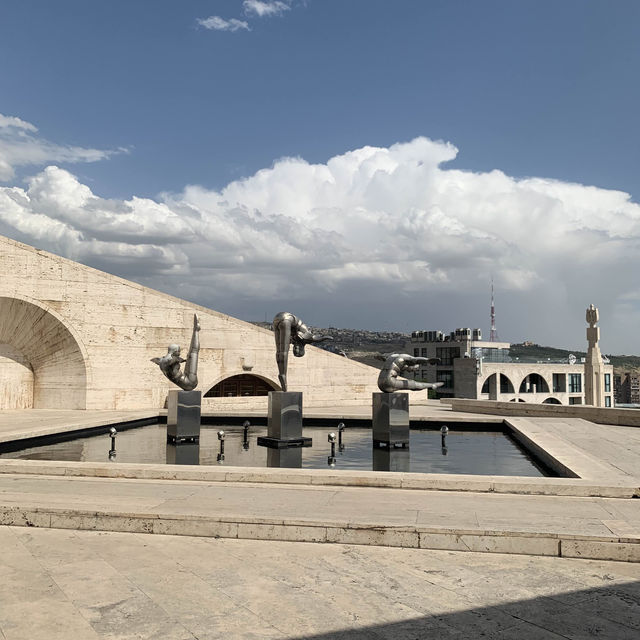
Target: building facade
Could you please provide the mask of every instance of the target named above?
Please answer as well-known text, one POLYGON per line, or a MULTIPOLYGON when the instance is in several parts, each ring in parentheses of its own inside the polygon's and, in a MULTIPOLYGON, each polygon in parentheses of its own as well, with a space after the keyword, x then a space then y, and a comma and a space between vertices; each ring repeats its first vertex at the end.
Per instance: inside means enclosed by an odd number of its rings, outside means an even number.
POLYGON ((640 404, 640 374, 636 372, 624 372, 617 376, 618 382, 616 392, 616 402, 619 404, 640 404))
MULTIPOLYGON (((416 378, 432 382, 444 382, 443 386, 435 390, 438 398, 452 397, 489 400, 573 405, 585 403, 585 363, 553 362, 530 362, 513 361, 509 355, 510 343, 483 341, 480 330, 464 328, 446 334, 440 331, 416 331, 412 333, 411 341, 407 346, 407 352, 419 357, 440 358, 440 364, 426 366, 415 374, 416 378)), ((613 366, 604 364, 603 383, 605 407, 613 407, 613 366)))

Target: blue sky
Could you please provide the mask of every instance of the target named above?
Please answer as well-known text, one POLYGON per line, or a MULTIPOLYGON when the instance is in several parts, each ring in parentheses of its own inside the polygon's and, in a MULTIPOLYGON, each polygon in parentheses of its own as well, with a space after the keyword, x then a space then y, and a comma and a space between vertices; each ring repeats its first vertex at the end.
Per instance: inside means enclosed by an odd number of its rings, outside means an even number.
MULTIPOLYGON (((640 293, 631 279, 609 286, 621 268, 637 269, 640 181, 640 82, 640 3, 635 1, 281 0, 166 1, 6 0, 0 8, 0 113, 32 125, 33 129, 6 120, 5 173, 0 145, 0 187, 32 190, 29 208, 16 215, 15 200, 0 202, 0 232, 248 319, 262 319, 288 306, 311 323, 401 329, 481 326, 488 333, 488 281, 493 274, 498 292, 498 328, 503 338, 582 346, 585 307, 592 302, 600 307, 603 327, 620 336, 640 318, 640 293), (348 174, 351 186, 373 161, 381 172, 392 162, 397 182, 362 186, 360 201, 346 188, 327 196, 309 183, 332 158, 371 147, 387 150, 374 161, 358 156, 358 171, 348 174), (410 220, 419 242, 405 265, 402 241, 384 249, 385 233, 401 237, 410 220), (156 229, 160 220, 191 238, 176 244, 156 229), (399 166, 432 162, 431 173, 402 176, 399 166), (263 244, 299 257, 271 261, 261 254, 263 244), (307 174, 276 163, 287 156, 304 160, 307 174), (559 242, 529 246, 542 227, 559 242), (238 20, 236 31, 205 28, 214 15, 219 26, 238 20), (69 193, 79 194, 82 186, 90 194, 63 211, 69 193), (542 300, 558 315, 531 313, 542 300), (226 229, 216 245, 211 216, 226 229), (226 257, 207 263, 205 246, 226 257), (434 182, 435 199, 415 186, 434 182), (50 228, 36 227, 34 216, 46 216, 50 228), (431 143, 396 149, 424 136, 431 143), (521 182, 528 177, 548 179, 554 184, 521 182), (288 269, 303 280, 289 287, 288 269), (448 246, 431 242, 434 236, 446 236, 448 246), (81 222, 99 209, 96 224, 81 222), (161 267, 163 259, 176 261, 174 270, 161 267), (340 215, 354 222, 348 229, 340 223, 340 215), (565 188, 567 182, 586 186, 581 190, 565 188), (337 216, 317 215, 328 206, 337 216), (584 258, 597 245, 597 259, 584 258), (597 274, 584 283, 590 268, 597 274)), ((611 350, 640 352, 640 339, 630 344, 619 337, 610 340, 611 350)))

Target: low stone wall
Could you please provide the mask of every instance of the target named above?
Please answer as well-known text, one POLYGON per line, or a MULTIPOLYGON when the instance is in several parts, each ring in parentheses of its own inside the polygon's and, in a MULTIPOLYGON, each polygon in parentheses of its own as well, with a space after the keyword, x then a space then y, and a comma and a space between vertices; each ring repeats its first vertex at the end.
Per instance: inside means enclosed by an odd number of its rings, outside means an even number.
POLYGON ((440 399, 441 403, 450 405, 454 411, 507 416, 534 417, 544 417, 548 418, 561 417, 579 418, 600 424, 636 427, 640 427, 640 410, 617 408, 601 408, 585 405, 561 405, 490 401, 452 398, 440 399))

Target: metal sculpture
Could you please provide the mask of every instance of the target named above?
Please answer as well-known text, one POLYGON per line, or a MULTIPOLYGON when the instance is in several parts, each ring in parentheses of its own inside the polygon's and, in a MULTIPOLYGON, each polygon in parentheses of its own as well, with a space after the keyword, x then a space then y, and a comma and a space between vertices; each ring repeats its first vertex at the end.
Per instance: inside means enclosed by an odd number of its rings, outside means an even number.
POLYGON ((435 358, 415 357, 408 354, 399 354, 395 353, 386 357, 385 363, 378 377, 378 386, 381 391, 387 393, 392 393, 398 390, 419 390, 436 388, 443 386, 444 382, 430 383, 422 382, 401 377, 406 372, 410 372, 417 371, 421 365, 440 363, 440 358, 435 358))
POLYGON ((304 323, 294 315, 288 312, 280 312, 274 317, 273 325, 276 347, 276 358, 279 374, 279 379, 282 391, 287 392, 287 372, 289 348, 293 344, 293 354, 297 357, 302 357, 305 353, 305 346, 308 344, 334 339, 330 336, 322 336, 312 333, 304 323))
POLYGON ((181 349, 179 345, 171 343, 168 347, 168 353, 160 358, 152 358, 151 361, 157 364, 160 368, 163 374, 172 382, 185 391, 191 391, 198 385, 197 373, 198 357, 200 345, 199 340, 200 325, 196 314, 194 314, 193 325, 193 331, 189 351, 186 360, 180 357, 181 349), (181 364, 186 362, 183 372, 181 370, 181 364))

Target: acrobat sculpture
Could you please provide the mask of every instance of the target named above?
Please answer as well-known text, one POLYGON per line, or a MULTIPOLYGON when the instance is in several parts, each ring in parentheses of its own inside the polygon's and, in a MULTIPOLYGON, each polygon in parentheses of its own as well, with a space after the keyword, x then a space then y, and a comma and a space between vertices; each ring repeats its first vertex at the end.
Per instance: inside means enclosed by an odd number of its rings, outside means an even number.
POLYGON ((378 386, 383 393, 373 393, 373 421, 372 425, 373 447, 382 447, 408 446, 410 437, 409 410, 409 394, 393 392, 403 390, 414 391, 435 388, 442 386, 443 382, 431 383, 422 382, 401 377, 403 373, 416 371, 422 366, 440 363, 440 358, 426 358, 394 353, 386 357, 385 363, 378 377, 378 386))
POLYGON ((432 358, 416 357, 405 354, 391 354, 386 358, 385 363, 378 377, 378 386, 382 392, 389 393, 399 390, 420 390, 441 387, 445 383, 429 383, 403 378, 398 378, 405 372, 413 372, 419 370, 421 365, 438 364, 441 360, 438 358, 432 358))
POLYGON ((297 357, 302 357, 305 353, 305 346, 309 344, 333 339, 332 337, 313 334, 303 322, 294 315, 288 312, 280 312, 273 318, 273 328, 275 337, 276 349, 276 358, 279 374, 279 379, 282 391, 287 391, 287 375, 288 357, 290 345, 293 345, 293 354, 297 357))
POLYGON ((274 450, 295 449, 299 451, 292 451, 286 455, 286 463, 280 454, 270 453, 267 464, 271 464, 277 456, 282 466, 301 467, 301 447, 310 447, 313 439, 302 436, 302 392, 290 392, 287 387, 287 369, 289 349, 292 344, 294 356, 301 357, 305 355, 305 345, 333 338, 326 336, 314 335, 298 317, 288 312, 281 312, 274 317, 273 326, 276 348, 276 355, 281 391, 270 391, 268 397, 268 427, 267 436, 260 436, 257 440, 258 445, 274 450))
POLYGON ((199 339, 200 326, 197 315, 193 315, 193 329, 190 347, 186 360, 180 357, 181 350, 179 345, 175 344, 169 345, 167 354, 159 358, 152 358, 151 361, 158 365, 165 376, 172 382, 181 388, 181 390, 173 389, 169 391, 167 405, 167 439, 172 442, 199 441, 201 416, 201 392, 194 390, 198 383, 197 372, 199 350, 200 346, 199 339), (181 364, 185 362, 184 371, 181 370, 181 364))

